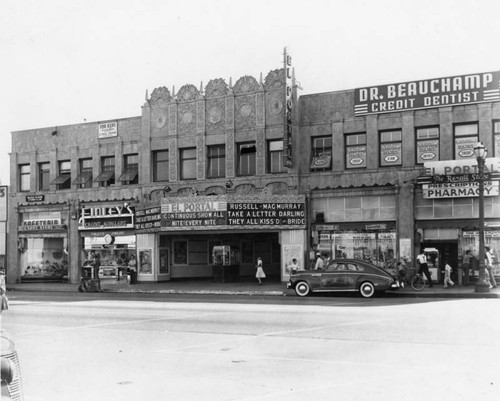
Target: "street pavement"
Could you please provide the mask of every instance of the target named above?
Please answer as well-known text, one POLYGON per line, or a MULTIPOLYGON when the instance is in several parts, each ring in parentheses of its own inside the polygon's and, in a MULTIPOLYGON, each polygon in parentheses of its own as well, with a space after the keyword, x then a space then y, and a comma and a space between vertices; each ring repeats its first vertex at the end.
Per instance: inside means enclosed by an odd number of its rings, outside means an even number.
MULTIPOLYGON (((264 282, 260 287, 256 280, 251 278, 242 278, 240 282, 226 283, 217 283, 210 279, 179 279, 161 283, 145 282, 134 284, 128 284, 126 280, 118 281, 114 278, 103 278, 101 282, 101 292, 132 293, 173 294, 202 294, 256 296, 296 296, 294 291, 286 288, 286 284, 276 280, 264 282)), ((427 287, 418 293, 410 288, 400 288, 394 291, 388 291, 387 294, 391 296, 411 297, 452 298, 500 298, 500 287, 495 288, 486 293, 475 293, 474 285, 466 286, 456 286, 444 289, 441 285, 436 284, 431 288, 427 287)), ((63 283, 40 283, 7 284, 7 294, 19 291, 44 292, 77 292, 79 284, 63 283)))

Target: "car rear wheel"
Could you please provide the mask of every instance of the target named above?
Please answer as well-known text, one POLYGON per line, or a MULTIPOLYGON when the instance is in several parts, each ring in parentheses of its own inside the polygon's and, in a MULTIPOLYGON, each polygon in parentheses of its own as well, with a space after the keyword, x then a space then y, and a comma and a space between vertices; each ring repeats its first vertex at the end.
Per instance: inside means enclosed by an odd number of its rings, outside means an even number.
POLYGON ((303 297, 307 296, 310 292, 310 287, 308 283, 304 281, 300 281, 302 282, 298 282, 295 287, 295 291, 298 296, 303 297))
POLYGON ((369 298, 373 296, 375 293, 375 289, 374 285, 370 282, 363 282, 360 286, 359 290, 360 290, 361 295, 365 298, 369 298))

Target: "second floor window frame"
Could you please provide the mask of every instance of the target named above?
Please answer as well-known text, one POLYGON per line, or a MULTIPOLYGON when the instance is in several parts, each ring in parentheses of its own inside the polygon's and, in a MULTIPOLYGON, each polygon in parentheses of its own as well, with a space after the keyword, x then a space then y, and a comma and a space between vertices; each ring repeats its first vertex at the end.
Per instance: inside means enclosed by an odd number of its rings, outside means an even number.
POLYGON ((22 192, 29 192, 31 188, 30 182, 31 180, 31 169, 30 164, 23 164, 19 165, 19 191, 22 192))
POLYGON ((226 170, 226 158, 225 145, 213 145, 207 147, 207 178, 224 178, 226 175, 225 168, 226 170))

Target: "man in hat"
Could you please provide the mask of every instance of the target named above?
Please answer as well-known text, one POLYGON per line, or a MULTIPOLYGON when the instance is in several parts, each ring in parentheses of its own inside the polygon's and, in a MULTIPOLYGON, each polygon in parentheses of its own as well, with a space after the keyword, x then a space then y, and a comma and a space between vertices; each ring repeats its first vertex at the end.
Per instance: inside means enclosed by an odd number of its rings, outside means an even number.
POLYGON ((314 269, 316 270, 321 269, 323 269, 324 265, 323 258, 322 260, 321 253, 317 252, 316 255, 316 261, 314 269))

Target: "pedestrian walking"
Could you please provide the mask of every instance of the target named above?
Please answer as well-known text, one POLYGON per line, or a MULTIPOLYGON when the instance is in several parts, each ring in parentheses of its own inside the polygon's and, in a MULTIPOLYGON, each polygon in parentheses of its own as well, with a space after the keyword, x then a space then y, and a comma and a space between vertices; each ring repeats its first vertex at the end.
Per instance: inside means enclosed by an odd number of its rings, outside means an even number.
POLYGON ((420 254, 417 256, 418 272, 418 273, 423 274, 424 274, 429 284, 429 287, 433 288, 433 285, 431 275, 429 270, 427 261, 427 257, 423 249, 420 254))
POLYGON ((490 287, 489 286, 490 289, 498 287, 493 273, 493 257, 489 246, 485 246, 485 261, 487 273, 489 277, 490 287))
MULTIPOLYGON (((470 250, 466 250, 465 254, 463 256, 462 268, 463 272, 463 280, 462 282, 464 286, 468 286, 469 284, 469 280, 471 264, 471 260, 472 256, 470 250)), ((460 277, 459 279, 459 286, 460 284, 460 277)))
POLYGON ((266 278, 265 271, 264 273, 262 260, 259 256, 257 259, 256 271, 256 275, 255 276, 257 279, 259 283, 258 285, 262 285, 262 279, 266 278))
POLYGON ((452 268, 449 264, 448 261, 445 261, 445 269, 444 286, 442 287, 447 288, 449 286, 453 287, 455 284, 451 279, 451 273, 453 269, 452 268))
POLYGON ((316 255, 316 261, 314 269, 316 270, 321 269, 323 269, 324 265, 324 262, 321 256, 321 253, 318 252, 316 255))

